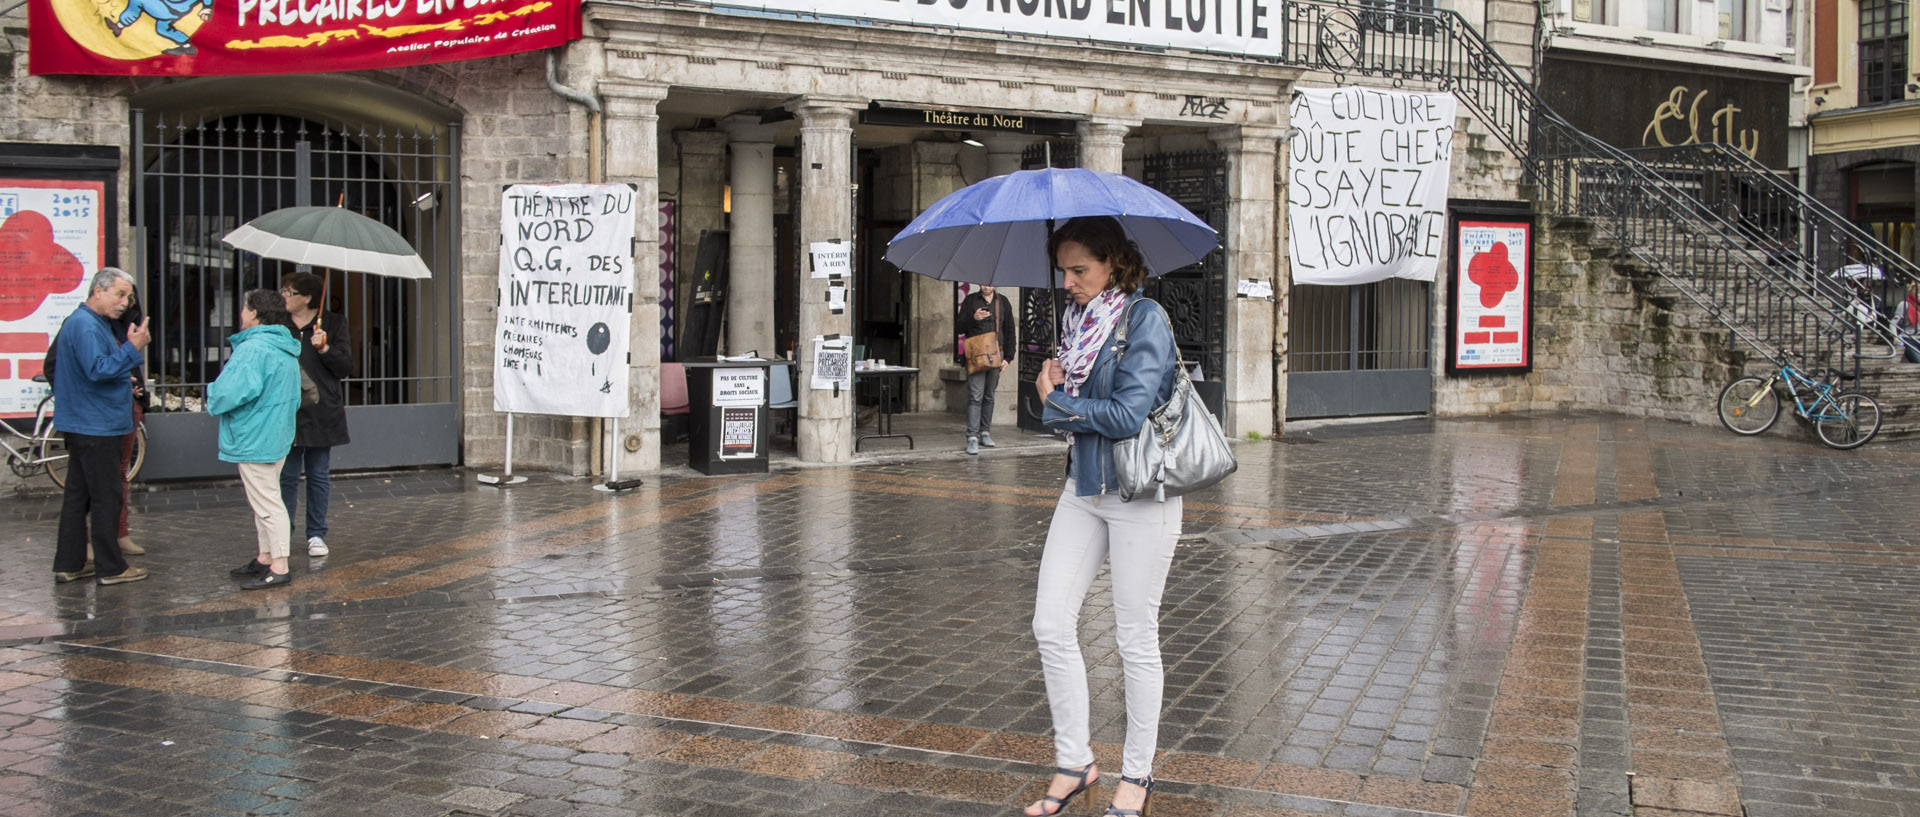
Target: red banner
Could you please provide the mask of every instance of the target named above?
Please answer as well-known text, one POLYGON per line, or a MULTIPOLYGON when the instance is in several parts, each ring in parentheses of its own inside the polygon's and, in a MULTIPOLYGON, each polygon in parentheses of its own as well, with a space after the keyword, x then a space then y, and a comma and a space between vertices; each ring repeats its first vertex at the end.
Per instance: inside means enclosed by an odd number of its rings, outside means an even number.
POLYGON ((491 57, 553 47, 579 38, 581 30, 580 0, 223 0, 216 9, 211 0, 30 0, 30 71, 34 74, 170 75, 181 76, 313 73, 394 67, 491 57))

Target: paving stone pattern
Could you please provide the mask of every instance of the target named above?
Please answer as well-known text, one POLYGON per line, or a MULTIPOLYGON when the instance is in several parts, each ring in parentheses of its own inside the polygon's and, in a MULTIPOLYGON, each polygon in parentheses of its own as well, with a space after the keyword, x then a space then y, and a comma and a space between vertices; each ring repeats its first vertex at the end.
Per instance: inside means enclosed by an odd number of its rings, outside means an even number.
MULTIPOLYGON (((290 589, 245 594, 224 573, 252 550, 247 508, 236 485, 174 486, 138 493, 133 527, 154 578, 114 588, 49 580, 57 501, 26 496, 0 501, 0 814, 546 815, 1010 814, 1039 795, 1051 760, 1048 711, 1029 627, 1035 570, 1061 480, 1058 452, 1038 446, 1032 456, 895 455, 856 465, 714 479, 667 473, 630 494, 604 495, 577 481, 540 477, 510 490, 483 486, 458 469, 339 479, 327 559, 297 556, 290 589)), ((1920 547, 1905 535, 1920 446, 1905 443, 1840 453, 1794 438, 1741 439, 1713 427, 1598 416, 1545 415, 1330 425, 1239 448, 1243 467, 1228 483, 1192 497, 1161 611, 1167 686, 1153 814, 1246 817, 1468 815, 1920 815, 1920 779, 1912 751, 1920 734, 1920 547)), ((1105 582, 1096 584, 1082 621, 1097 755, 1111 774, 1125 725, 1105 582)), ((1072 811, 1097 815, 1111 794, 1103 784, 1072 811)))

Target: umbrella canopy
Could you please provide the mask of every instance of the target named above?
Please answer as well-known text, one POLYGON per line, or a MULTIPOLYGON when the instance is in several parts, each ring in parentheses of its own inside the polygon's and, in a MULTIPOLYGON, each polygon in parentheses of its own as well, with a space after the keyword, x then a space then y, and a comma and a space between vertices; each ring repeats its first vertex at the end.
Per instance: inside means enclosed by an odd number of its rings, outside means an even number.
POLYGON ((340 207, 308 206, 279 209, 256 218, 223 237, 223 242, 235 248, 253 252, 264 257, 353 272, 412 279, 431 279, 432 273, 409 242, 391 228, 366 216, 340 207))
POLYGON ((1861 263, 1854 263, 1846 265, 1831 273, 1832 277, 1858 281, 1871 280, 1885 280, 1885 271, 1879 266, 1861 263))
POLYGON ((984 180, 949 194, 923 212, 890 242, 884 258, 902 269, 940 279, 987 285, 1054 288, 1062 285, 1045 248, 1053 223, 1081 216, 1114 216, 1140 249, 1152 276, 1194 264, 1218 246, 1216 230, 1165 195, 1124 175, 1085 170, 1052 168, 1017 172, 984 180))

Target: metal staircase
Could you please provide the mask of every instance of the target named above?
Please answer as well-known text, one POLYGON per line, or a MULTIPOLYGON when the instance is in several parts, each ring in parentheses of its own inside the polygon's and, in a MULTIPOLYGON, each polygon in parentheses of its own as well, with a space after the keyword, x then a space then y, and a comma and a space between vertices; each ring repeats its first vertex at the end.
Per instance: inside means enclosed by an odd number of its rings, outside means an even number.
POLYGON ((1764 358, 1809 370, 1859 375, 1862 360, 1897 356, 1899 346, 1885 319, 1861 320, 1854 309, 1861 288, 1831 272, 1850 259, 1877 267, 1884 274, 1869 287, 1883 299, 1920 279, 1920 269, 1739 151, 1715 144, 1629 153, 1585 134, 1548 109, 1529 84, 1464 18, 1449 10, 1420 10, 1384 0, 1364 0, 1359 4, 1329 0, 1291 0, 1283 8, 1281 62, 1333 74, 1338 81, 1351 74, 1448 89, 1524 164, 1535 200, 1546 214, 1586 218, 1625 255, 1645 265, 1764 358))

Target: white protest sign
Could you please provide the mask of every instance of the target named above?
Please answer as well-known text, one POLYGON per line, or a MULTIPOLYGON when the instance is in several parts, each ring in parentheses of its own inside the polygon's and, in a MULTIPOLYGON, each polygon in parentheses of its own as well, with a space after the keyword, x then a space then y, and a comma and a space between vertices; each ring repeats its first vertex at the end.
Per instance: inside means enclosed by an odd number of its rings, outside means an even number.
POLYGON ((752 407, 765 404, 766 369, 754 367, 718 368, 713 371, 713 384, 712 405, 726 407, 752 407))
POLYGON ((844 278, 851 275, 851 244, 832 241, 830 242, 813 242, 809 244, 811 272, 811 278, 844 278))
POLYGON ((629 416, 628 387, 629 312, 633 286, 634 192, 623 184, 512 185, 503 193, 501 214, 500 287, 495 336, 494 407, 499 411, 619 418, 629 416))
POLYGON ((1445 208, 1457 104, 1452 95, 1346 88, 1298 90, 1290 109, 1292 124, 1300 130, 1288 143, 1291 161, 1288 182, 1289 253, 1294 284, 1354 285, 1398 277, 1432 282, 1446 242, 1445 208))
POLYGON ((1261 56, 1279 53, 1284 0, 972 0, 758 0, 725 0, 724 6, 783 11, 831 21, 859 19, 1038 36, 1181 48, 1261 56))

